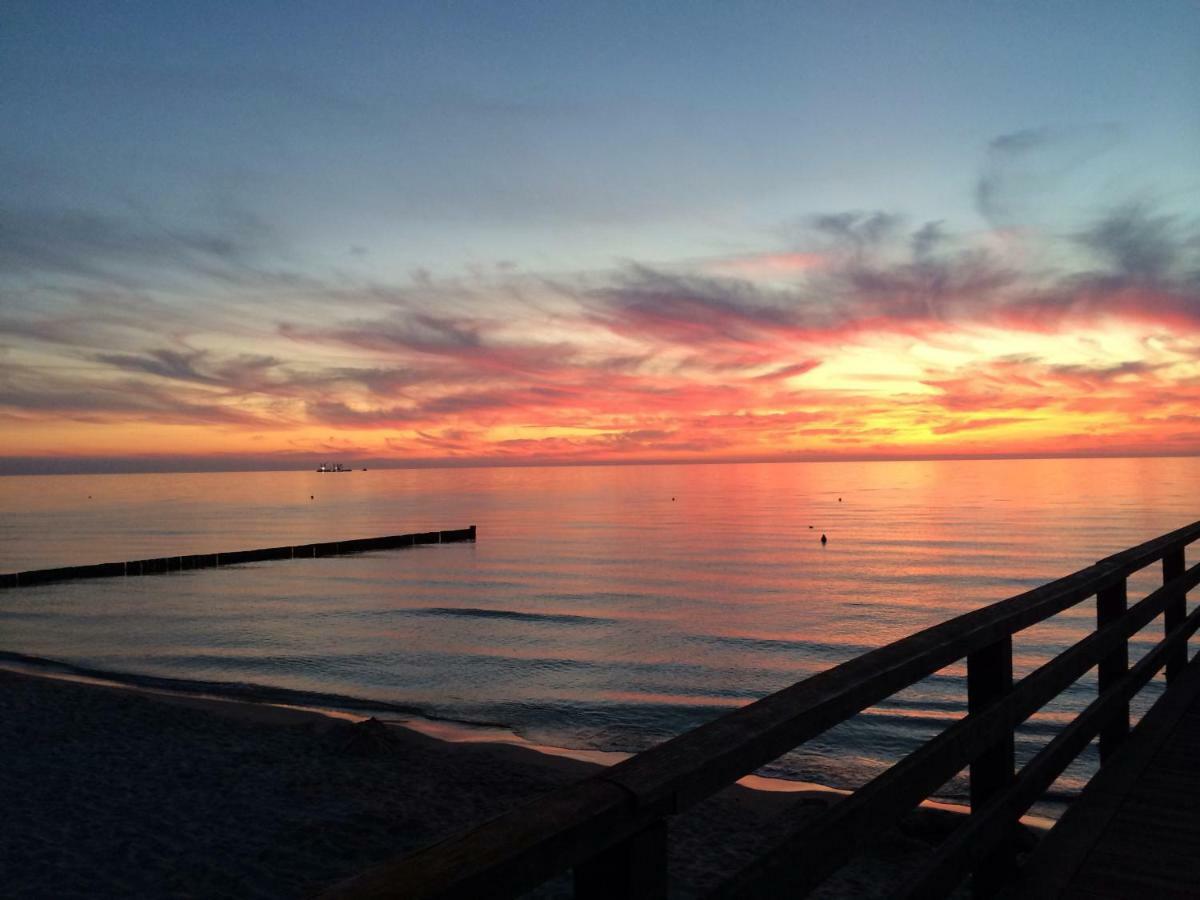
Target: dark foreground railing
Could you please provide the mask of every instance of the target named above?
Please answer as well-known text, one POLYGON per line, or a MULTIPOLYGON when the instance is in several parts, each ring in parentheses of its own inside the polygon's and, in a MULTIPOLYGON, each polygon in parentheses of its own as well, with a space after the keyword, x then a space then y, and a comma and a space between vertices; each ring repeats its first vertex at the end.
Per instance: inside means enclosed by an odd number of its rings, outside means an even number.
POLYGON ((472 525, 467 528, 310 544, 213 553, 183 555, 0 574, 0 588, 22 587, 67 580, 146 575, 272 560, 325 557, 430 544, 476 540, 476 526, 472 525))
POLYGON ((1130 731, 1129 699, 1164 666, 1169 685, 1187 665, 1187 641, 1200 625, 1200 609, 1187 614, 1186 592, 1200 583, 1200 565, 1185 569, 1184 548, 1200 536, 1199 522, 1105 559, 1062 579, 934 626, 809 678, 635 756, 592 777, 415 854, 369 870, 329 891, 327 898, 463 898, 515 896, 572 867, 576 898, 658 898, 667 895, 667 819, 870 706, 959 660, 967 660, 967 715, 848 797, 839 801, 751 864, 715 893, 723 897, 802 896, 839 868, 867 842, 969 765, 972 814, 897 894, 911 897, 944 896, 972 874, 975 892, 986 895, 1013 867, 1012 837, 1020 817, 1098 733, 1102 764, 1130 731), (1013 635, 1095 595, 1097 630, 1013 684, 1013 635), (1018 772, 1014 769, 1014 728, 1097 665, 1098 697, 1018 772), (1164 585, 1131 607, 1126 603, 1127 576, 1161 560, 1164 585), (1128 664, 1128 638, 1162 613, 1165 637, 1131 669, 1128 664))

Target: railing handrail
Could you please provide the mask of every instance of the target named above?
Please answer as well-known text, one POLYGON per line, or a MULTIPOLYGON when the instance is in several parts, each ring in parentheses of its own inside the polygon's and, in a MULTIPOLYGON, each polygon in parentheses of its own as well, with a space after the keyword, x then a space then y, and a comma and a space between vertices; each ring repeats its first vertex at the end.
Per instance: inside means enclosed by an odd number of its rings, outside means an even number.
MULTIPOLYGON (((770 854, 803 873, 804 886, 815 885, 849 855, 846 847, 869 836, 880 820, 888 817, 877 812, 880 805, 899 815, 916 805, 962 769, 983 750, 1025 720, 1079 678, 1125 640, 1152 621, 1172 598, 1200 583, 1200 563, 1186 572, 1183 581, 1162 586, 1130 608, 1125 616, 1089 634, 1018 681, 1009 693, 986 709, 958 720, 833 808, 770 854)), ((742 873, 726 889, 729 896, 753 896, 756 884, 762 882, 768 868, 780 871, 771 860, 756 868, 764 871, 742 873)), ((1143 660, 1149 666, 1171 649, 1165 640, 1143 660)), ((1200 618, 1193 614, 1186 626, 1194 631, 1200 618)), ((786 886, 800 890, 802 885, 794 882, 786 886)))
MULTIPOLYGON (((952 835, 939 846, 932 861, 903 887, 900 894, 911 897, 925 897, 952 890, 959 877, 965 875, 971 855, 1002 837, 996 831, 1021 815, 1095 736, 1103 722, 1117 712, 1120 704, 1128 702, 1164 665, 1168 656, 1200 628, 1200 608, 1197 608, 1173 631, 1144 656, 1111 691, 1102 693, 1024 766, 1012 785, 983 806, 960 831, 952 835)), ((1200 564, 1189 570, 1188 582, 1191 588, 1200 582, 1200 564)))
MULTIPOLYGON (((512 895, 533 887, 569 867, 581 865, 668 815, 684 810, 857 713, 949 665, 1005 641, 1011 636, 1091 597, 1120 590, 1123 604, 1125 578, 1200 539, 1200 521, 1105 558, 1065 577, 925 629, 812 676, 649 749, 575 785, 546 796, 406 858, 386 862, 334 888, 329 897, 405 896, 438 898, 512 895)), ((1176 593, 1159 589, 1128 612, 1118 624, 1106 626, 1054 659, 1058 660, 1086 643, 1091 666, 1114 644, 1128 638, 1124 628, 1154 606, 1168 604, 1176 593)), ((1017 709, 1011 692, 1003 701, 1017 709)))

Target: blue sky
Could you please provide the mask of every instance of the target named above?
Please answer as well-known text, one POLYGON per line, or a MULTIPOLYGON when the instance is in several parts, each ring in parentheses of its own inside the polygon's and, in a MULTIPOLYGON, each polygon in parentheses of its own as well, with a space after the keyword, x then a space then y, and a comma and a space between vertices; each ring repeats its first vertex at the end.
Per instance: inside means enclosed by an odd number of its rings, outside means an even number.
MULTIPOLYGON (((1156 308, 1168 332, 1198 300, 1196 222, 1200 193, 1200 6, 1194 2, 914 3, 40 3, 6 3, 0 30, 0 420, 31 455, 119 452, 96 428, 168 423, 292 429, 295 453, 315 428, 398 428, 423 402, 403 378, 384 396, 376 373, 411 369, 431 354, 429 338, 482 351, 571 346, 572 365, 615 366, 628 376, 657 376, 704 348, 659 344, 664 310, 725 319, 731 313, 771 327, 847 319, 907 322, 918 307, 943 324, 1008 305, 1092 310, 1087 329, 1108 328, 1096 310, 1156 308), (394 356, 362 335, 402 334, 394 356), (253 422, 237 419, 225 406, 257 409, 253 422)), ((857 390, 878 374, 816 352, 792 329, 772 357, 823 391, 857 390)), ((794 395, 694 399, 709 414, 825 408, 793 380, 794 395)), ((490 445, 550 421, 527 399, 521 423, 459 417, 443 427, 490 445)), ((1130 375, 1129 362, 1163 372, 1130 337, 1088 360, 1063 361, 1130 375)), ((684 427, 657 419, 632 424, 575 411, 610 441, 684 427)), ((892 372, 909 371, 908 396, 945 382, 936 353, 913 370, 897 345, 892 372)), ((1012 355, 1029 341, 976 345, 974 365, 1012 355)), ((387 453, 359 436, 346 445, 359 455, 387 453)), ((1079 349, 1102 340, 1073 319, 1079 349)), ((945 421, 916 417, 906 430, 946 427, 945 421)), ((415 438, 408 432, 387 438, 411 455, 415 438)), ((743 375, 759 378, 764 357, 752 357, 743 375)), ((800 449, 799 433, 771 438, 800 449)), ((987 418, 1012 424, 1011 410, 987 418)))
POLYGON ((600 268, 620 259, 674 260, 787 243, 787 225, 810 213, 881 208, 966 229, 985 227, 973 195, 997 136, 1032 130, 1053 135, 1060 145, 1022 163, 1039 208, 1038 215, 1066 228, 1103 204, 1109 191, 1196 205, 1200 10, 1195 3, 700 4, 444 3, 168 3, 56 4, 10 5, 0 64, 8 136, 2 145, 11 203, 104 210, 157 222, 229 227, 255 220, 288 248, 323 261, 392 275, 416 266, 442 272, 505 260, 533 269, 600 268))

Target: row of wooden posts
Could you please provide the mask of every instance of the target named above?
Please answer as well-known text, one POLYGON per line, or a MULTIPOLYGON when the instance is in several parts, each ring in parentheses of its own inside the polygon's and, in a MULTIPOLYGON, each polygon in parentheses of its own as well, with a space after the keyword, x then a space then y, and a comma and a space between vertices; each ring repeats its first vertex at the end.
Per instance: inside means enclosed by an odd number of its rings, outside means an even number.
POLYGON ((1185 568, 1185 547, 1200 537, 1200 521, 1110 557, 1069 576, 909 636, 809 678, 632 757, 593 776, 415 854, 385 862, 335 887, 326 898, 485 898, 517 896, 566 870, 573 870, 576 898, 664 898, 668 893, 667 838, 670 818, 854 715, 963 658, 967 668, 966 715, 849 796, 831 805, 742 870, 716 892, 718 898, 801 896, 812 890, 879 834, 965 768, 969 768, 971 816, 937 847, 928 862, 896 891, 899 897, 945 897, 969 877, 976 895, 990 895, 1014 867, 1013 835, 1021 817, 1098 734, 1102 766, 1130 731, 1129 700, 1164 667, 1169 689, 1188 665, 1188 639, 1200 626, 1200 607, 1188 614, 1185 595, 1200 582, 1200 565, 1185 568), (1095 596, 1096 629, 1022 679, 1013 680, 1013 635, 1095 596), (1018 771, 1014 755, 1014 729, 1093 668, 1098 667, 1098 696, 1018 771), (1132 573, 1161 562, 1163 586, 1129 607, 1126 581, 1132 573), (1165 636, 1135 666, 1129 667, 1128 640, 1162 614, 1165 636))
POLYGON ((158 574, 262 561, 334 556, 431 544, 471 541, 476 540, 476 525, 465 528, 298 545, 214 553, 192 554, 0 574, 0 588, 13 588, 69 580, 158 574))

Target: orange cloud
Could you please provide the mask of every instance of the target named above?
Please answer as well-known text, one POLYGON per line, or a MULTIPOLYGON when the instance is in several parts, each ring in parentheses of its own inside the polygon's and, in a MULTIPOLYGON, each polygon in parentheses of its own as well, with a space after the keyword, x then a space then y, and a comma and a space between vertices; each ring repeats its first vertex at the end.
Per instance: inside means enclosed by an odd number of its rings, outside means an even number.
POLYGON ((816 458, 925 455, 1200 451, 1200 287, 1194 279, 1196 244, 1127 211, 1087 232, 1083 247, 1100 261, 1055 275, 1015 270, 975 244, 958 244, 933 226, 887 245, 896 222, 876 217, 830 217, 822 233, 839 244, 810 253, 758 254, 682 272, 635 266, 608 275, 548 280, 504 274, 439 284, 424 278, 400 290, 267 280, 268 303, 254 293, 241 307, 186 310, 135 293, 85 297, 0 318, 0 435, 10 457, 250 456, 285 461, 330 453, 394 463, 816 458))

